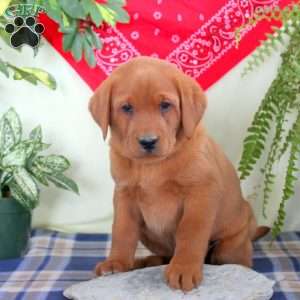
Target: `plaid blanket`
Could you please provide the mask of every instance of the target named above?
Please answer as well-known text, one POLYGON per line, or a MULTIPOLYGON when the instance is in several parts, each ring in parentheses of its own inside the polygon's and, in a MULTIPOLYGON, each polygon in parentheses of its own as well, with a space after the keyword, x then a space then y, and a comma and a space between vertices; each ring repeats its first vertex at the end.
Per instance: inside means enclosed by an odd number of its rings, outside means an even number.
MULTIPOLYGON (((22 259, 16 259, 4 261, 0 261, 0 300, 60 300, 65 299, 61 293, 65 288, 75 283, 88 280, 93 277, 92 271, 97 261, 102 260, 107 256, 110 246, 110 236, 106 234, 66 234, 43 230, 34 230, 32 234, 31 246, 28 254, 22 259)), ((271 245, 268 237, 256 243, 255 242, 254 269, 264 274, 268 277, 276 281, 275 290, 272 300, 293 300, 300 299, 300 232, 290 232, 281 234, 271 245)), ((148 253, 142 246, 138 246, 137 255, 142 256, 148 253)))

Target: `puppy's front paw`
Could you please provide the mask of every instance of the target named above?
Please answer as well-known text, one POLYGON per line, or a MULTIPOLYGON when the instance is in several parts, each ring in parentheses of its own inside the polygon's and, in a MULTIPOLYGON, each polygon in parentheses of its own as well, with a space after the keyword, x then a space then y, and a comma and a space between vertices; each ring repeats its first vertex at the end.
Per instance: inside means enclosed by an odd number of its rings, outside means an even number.
POLYGON ((180 264, 172 263, 172 262, 166 267, 165 272, 165 276, 169 286, 175 289, 181 289, 184 291, 189 291, 198 286, 202 280, 203 276, 199 265, 197 264, 180 264))
POLYGON ((97 276, 102 276, 111 274, 116 273, 129 271, 130 269, 129 264, 127 264, 119 260, 109 259, 106 260, 98 263, 95 268, 95 272, 97 276))

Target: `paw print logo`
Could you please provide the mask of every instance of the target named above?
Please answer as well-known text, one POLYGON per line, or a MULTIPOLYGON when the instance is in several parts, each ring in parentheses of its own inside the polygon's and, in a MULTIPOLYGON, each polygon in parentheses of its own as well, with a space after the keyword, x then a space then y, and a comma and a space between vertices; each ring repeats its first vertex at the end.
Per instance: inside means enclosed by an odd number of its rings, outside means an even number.
POLYGON ((44 27, 42 23, 37 23, 34 17, 30 16, 25 19, 20 16, 14 18, 13 23, 8 23, 5 27, 5 31, 11 35, 11 39, 10 39, 12 47, 17 48, 25 44, 26 44, 34 48, 38 46, 40 39, 40 35, 44 32, 44 27))

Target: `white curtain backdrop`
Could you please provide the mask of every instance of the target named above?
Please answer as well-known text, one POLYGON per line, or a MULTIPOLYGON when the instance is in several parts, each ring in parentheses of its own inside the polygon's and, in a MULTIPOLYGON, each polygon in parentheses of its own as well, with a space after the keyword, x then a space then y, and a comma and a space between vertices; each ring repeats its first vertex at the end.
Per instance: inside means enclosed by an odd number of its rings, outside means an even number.
MULTIPOLYGON (((0 89, 1 93, 0 114, 12 106, 16 108, 21 117, 26 135, 36 124, 42 124, 44 140, 53 145, 48 152, 62 154, 68 157, 73 164, 68 174, 80 185, 80 196, 53 187, 42 189, 40 206, 34 211, 33 225, 68 232, 110 232, 112 220, 112 199, 113 183, 110 176, 109 169, 108 146, 102 140, 100 131, 90 116, 87 107, 88 101, 93 92, 86 84, 59 54, 44 40, 35 59, 31 48, 25 46, 20 54, 5 45, 0 41, 1 57, 12 62, 19 66, 40 67, 53 74, 57 81, 58 87, 56 91, 52 91, 40 85, 35 87, 26 82, 7 79, 0 73, 0 89)), ((241 73, 245 65, 246 59, 208 90, 208 109, 205 116, 205 123, 209 132, 222 147, 233 163, 237 167, 242 148, 242 140, 253 115, 276 73, 280 60, 279 53, 275 53, 262 66, 245 78, 241 78, 241 73)), ((259 194, 260 174, 257 172, 242 184, 244 194, 252 204, 260 224, 271 225, 274 220, 281 195, 281 189, 279 184, 275 185, 268 211, 268 220, 264 219, 261 214, 261 199, 259 194)), ((296 195, 287 205, 287 221, 285 229, 290 230, 300 229, 299 208, 298 198, 300 194, 298 182, 296 195)), ((285 163, 278 167, 278 182, 282 181, 285 168, 285 163)))

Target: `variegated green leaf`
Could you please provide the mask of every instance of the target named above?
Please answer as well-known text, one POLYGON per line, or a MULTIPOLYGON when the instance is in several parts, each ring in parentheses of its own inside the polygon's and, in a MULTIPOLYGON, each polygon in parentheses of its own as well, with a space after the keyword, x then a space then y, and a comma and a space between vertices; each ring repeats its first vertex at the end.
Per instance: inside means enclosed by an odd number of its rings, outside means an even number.
POLYGON ((39 143, 35 143, 34 148, 33 154, 36 155, 38 153, 48 149, 51 145, 49 144, 43 143, 37 142, 39 143))
POLYGON ((13 70, 14 74, 13 78, 16 80, 25 80, 35 85, 39 82, 40 82, 49 88, 53 89, 54 91, 56 88, 56 82, 53 76, 47 72, 42 70, 38 68, 29 68, 25 67, 21 68, 15 66, 11 64, 8 64, 9 68, 13 70))
MULTIPOLYGON (((10 35, 6 32, 4 28, 0 27, 0 37, 7 45, 11 47, 10 40, 10 35)), ((20 51, 21 48, 12 48, 15 49, 16 51, 20 51)), ((4 68, 7 69, 7 63, 5 62, 2 63, 6 63, 5 64, 4 68)), ((8 73, 5 75, 9 75, 8 73)), ((5 69, 4 72, 6 73, 5 69)), ((2 67, 3 69, 3 66, 2 67)))
POLYGON ((28 202, 28 206, 26 207, 33 208, 34 208, 38 202, 39 198, 39 190, 36 183, 35 182, 32 177, 24 168, 20 167, 16 168, 13 174, 13 180, 18 187, 18 192, 16 193, 24 195, 23 199, 28 202))
POLYGON ((51 175, 47 175, 47 179, 53 183, 54 183, 54 185, 60 188, 61 188, 72 191, 78 194, 79 194, 79 190, 77 184, 71 179, 62 174, 53 174, 51 175))
POLYGON ((11 127, 9 123, 6 119, 7 118, 2 117, 2 118, 0 121, 0 155, 5 155, 9 150, 15 143, 15 139, 12 128, 11 127))
POLYGON ((65 33, 63 36, 63 50, 66 51, 71 50, 76 34, 76 30, 72 31, 68 33, 65 33))
POLYGON ((43 5, 44 5, 48 16, 52 19, 56 20, 58 23, 61 19, 61 12, 60 7, 57 0, 47 0, 49 1, 44 1, 43 5))
POLYGON ((14 142, 17 143, 21 140, 22 132, 22 125, 19 117, 14 108, 10 108, 3 116, 7 121, 9 123, 12 130, 12 132, 14 136, 14 142))
POLYGON ((116 22, 116 12, 111 9, 107 6, 102 4, 96 3, 97 7, 101 14, 104 21, 108 24, 112 26, 115 26, 116 22))
POLYGON ((13 147, 12 148, 10 151, 21 151, 23 148, 26 154, 26 160, 30 160, 34 158, 36 155, 38 153, 44 150, 49 148, 51 146, 48 144, 42 143, 41 141, 37 141, 31 139, 27 140, 22 141, 13 147))
POLYGON ((13 176, 12 172, 7 171, 3 171, 1 174, 0 181, 1 186, 7 185, 10 180, 13 176))
MULTIPOLYGON (((36 80, 42 83, 51 89, 55 90, 56 88, 56 82, 53 76, 47 72, 37 68, 32 68, 25 67, 21 68, 18 68, 29 75, 27 76, 30 76, 36 80)), ((23 79, 21 75, 21 77, 16 76, 19 78, 13 78, 17 80, 19 79, 23 79)))
POLYGON ((93 0, 82 0, 82 3, 85 13, 90 15, 90 16, 92 20, 96 25, 98 28, 100 24, 101 24, 103 20, 99 10, 97 9, 96 2, 93 0))
POLYGON ((35 158, 38 154, 39 153, 49 148, 50 146, 50 144, 47 144, 39 142, 35 142, 34 144, 34 148, 32 152, 31 158, 30 158, 31 160, 35 159, 35 158))
POLYGON ((29 73, 24 71, 20 68, 14 67, 16 66, 9 65, 10 68, 14 70, 13 80, 25 80, 29 82, 34 85, 37 85, 37 79, 29 73))
POLYGON ((84 39, 83 43, 84 51, 84 55, 85 59, 88 63, 90 67, 95 67, 96 65, 95 53, 94 52, 92 48, 87 39, 84 39))
POLYGON ((79 33, 76 33, 72 46, 71 50, 74 58, 77 61, 81 60, 82 56, 83 46, 83 40, 84 42, 83 34, 81 32, 77 32, 79 33))
POLYGON ((2 16, 12 0, 1 0, 0 3, 0 16, 2 16))
POLYGON ((34 197, 31 197, 24 193, 24 192, 20 185, 13 180, 9 183, 9 187, 12 197, 18 201, 23 207, 29 210, 31 210, 35 208, 38 204, 38 198, 34 197))
POLYGON ((123 8, 117 4, 115 3, 107 3, 107 6, 113 10, 116 14, 115 18, 117 22, 122 23, 129 23, 130 19, 130 17, 127 11, 123 8))
POLYGON ((90 28, 87 28, 86 31, 85 36, 86 34, 86 39, 87 39, 91 46, 92 47, 97 49, 101 49, 102 47, 102 42, 98 35, 90 28))
POLYGON ((29 136, 31 140, 37 141, 41 141, 42 139, 42 130, 40 125, 39 125, 33 129, 30 133, 29 136))
POLYGON ((83 19, 85 18, 85 14, 84 10, 82 6, 82 3, 77 0, 71 0, 73 1, 67 0, 59 0, 59 3, 62 8, 70 17, 75 18, 83 19))
POLYGON ((63 26, 65 28, 69 27, 71 23, 71 21, 70 21, 68 16, 63 12, 60 14, 62 15, 61 26, 63 26))
POLYGON ((6 77, 9 77, 9 74, 7 66, 5 62, 0 58, 0 73, 1 71, 4 75, 5 74, 6 77))
POLYGON ((45 173, 44 173, 37 167, 33 165, 34 166, 31 166, 30 170, 29 170, 31 174, 35 177, 35 179, 46 186, 48 186, 49 185, 45 175, 45 173))
POLYGON ((126 4, 126 0, 107 0, 107 4, 112 4, 121 6, 125 6, 126 4))
POLYGON ((3 167, 20 166, 25 166, 26 154, 26 148, 25 146, 21 146, 9 152, 3 157, 2 161, 2 165, 3 167))
POLYGON ((47 156, 39 156, 34 160, 33 164, 43 172, 51 174, 54 173, 61 173, 68 169, 70 167, 70 163, 65 157, 58 155, 49 155, 47 156))
POLYGON ((13 147, 12 151, 21 150, 19 149, 24 149, 26 154, 26 159, 30 158, 36 146, 36 142, 32 140, 25 140, 23 141, 22 141, 13 147))

